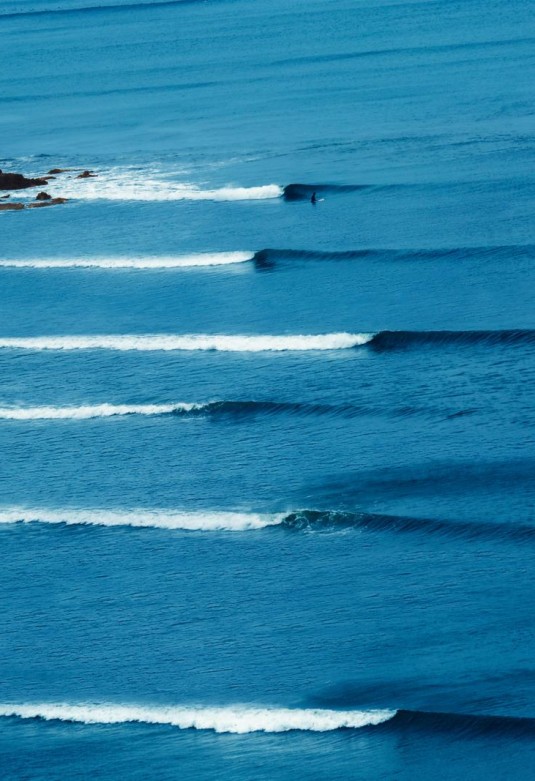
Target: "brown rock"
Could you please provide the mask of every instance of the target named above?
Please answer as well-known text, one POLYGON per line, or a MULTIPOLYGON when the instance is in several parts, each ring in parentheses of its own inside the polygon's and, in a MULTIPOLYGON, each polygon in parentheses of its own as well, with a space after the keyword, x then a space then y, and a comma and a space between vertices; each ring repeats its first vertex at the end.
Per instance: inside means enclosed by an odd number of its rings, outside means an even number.
POLYGON ((25 208, 23 203, 17 202, 12 202, 10 203, 4 203, 0 204, 0 211, 16 210, 20 210, 25 208))
POLYGON ((5 173, 0 170, 0 190, 15 190, 38 186, 46 185, 48 180, 41 178, 31 179, 17 173, 5 173))
POLYGON ((35 208, 54 205, 66 203, 69 200, 66 198, 56 197, 58 198, 52 198, 49 200, 34 202, 28 204, 27 208, 35 208))
POLYGON ((42 191, 37 194, 35 201, 47 201, 52 199, 52 196, 47 193, 43 191, 42 191))
POLYGON ((67 169, 55 168, 48 171, 48 175, 51 175, 60 174, 68 171, 72 169, 67 169))
POLYGON ((91 171, 87 170, 80 174, 76 176, 77 179, 81 179, 93 177, 98 176, 91 171))

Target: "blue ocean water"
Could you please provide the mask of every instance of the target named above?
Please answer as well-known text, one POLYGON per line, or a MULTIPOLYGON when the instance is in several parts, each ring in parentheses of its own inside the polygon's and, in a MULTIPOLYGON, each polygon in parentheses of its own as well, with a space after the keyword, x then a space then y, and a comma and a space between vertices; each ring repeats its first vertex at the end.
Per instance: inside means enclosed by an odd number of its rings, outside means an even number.
MULTIPOLYGON (((534 574, 535 508, 534 138, 535 27, 530 6, 517 0, 308 0, 0 0, 0 168, 36 176, 61 168, 45 189, 67 204, 0 214, 0 537, 2 544, 0 776, 7 781, 249 779, 529 779, 535 774, 534 574)), ((11 201, 31 202, 39 188, 9 193, 11 201)))

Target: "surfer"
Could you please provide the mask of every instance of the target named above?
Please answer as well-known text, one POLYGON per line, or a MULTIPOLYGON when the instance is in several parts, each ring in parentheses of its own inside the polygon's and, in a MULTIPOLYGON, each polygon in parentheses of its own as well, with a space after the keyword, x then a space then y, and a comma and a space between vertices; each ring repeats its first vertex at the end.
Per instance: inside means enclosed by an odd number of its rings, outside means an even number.
POLYGON ((316 192, 314 191, 312 194, 310 201, 312 204, 316 204, 317 202, 316 192))

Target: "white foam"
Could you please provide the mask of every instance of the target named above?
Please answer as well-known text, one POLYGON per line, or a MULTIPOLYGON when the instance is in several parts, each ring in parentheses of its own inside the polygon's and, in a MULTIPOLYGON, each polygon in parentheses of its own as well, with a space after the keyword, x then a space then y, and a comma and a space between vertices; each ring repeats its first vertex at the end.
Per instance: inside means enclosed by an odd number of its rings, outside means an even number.
POLYGON ((0 524, 33 523, 102 526, 114 527, 125 526, 140 528, 156 528, 193 531, 246 531, 260 529, 281 523, 286 514, 267 514, 225 511, 194 511, 196 512, 149 509, 118 510, 92 509, 57 509, 10 507, 0 508, 0 524))
POLYGON ((60 175, 48 183, 47 188, 51 195, 83 200, 174 201, 182 200, 205 201, 227 201, 260 200, 278 198, 283 195, 283 188, 276 184, 247 187, 229 185, 222 187, 204 189, 193 183, 172 181, 156 169, 133 169, 117 167, 116 168, 95 170, 96 176, 79 180, 75 175, 60 175))
POLYGON ((97 405, 92 405, 57 407, 50 406, 28 407, 0 407, 0 419, 23 420, 58 419, 74 419, 78 420, 94 418, 130 415, 144 415, 149 416, 166 414, 182 411, 187 412, 196 409, 202 409, 205 405, 183 403, 175 404, 117 405, 105 403, 97 405))
POLYGON ((88 268, 111 269, 169 269, 195 267, 205 267, 243 263, 254 259, 254 252, 219 252, 217 253, 205 253, 182 256, 126 257, 106 257, 58 259, 54 258, 17 260, 0 260, 0 267, 25 268, 45 269, 50 268, 88 268))
POLYGON ((183 729, 197 729, 212 730, 219 733, 231 733, 242 734, 256 732, 278 733, 294 730, 321 732, 336 730, 342 728, 358 728, 379 724, 391 719, 397 712, 393 710, 358 711, 339 711, 320 709, 298 709, 239 706, 216 707, 196 706, 171 706, 167 707, 103 704, 65 704, 47 703, 25 704, 0 704, 0 717, 39 718, 46 720, 57 720, 90 724, 121 724, 135 722, 147 724, 170 725, 183 729))
POLYGON ((252 336, 238 335, 172 335, 168 334, 148 335, 103 335, 69 336, 11 337, 0 337, 0 348, 9 348, 39 350, 105 349, 123 351, 162 351, 181 350, 185 351, 210 350, 238 352, 327 350, 346 349, 365 344, 373 338, 373 334, 351 333, 332 333, 319 335, 256 335, 252 336))

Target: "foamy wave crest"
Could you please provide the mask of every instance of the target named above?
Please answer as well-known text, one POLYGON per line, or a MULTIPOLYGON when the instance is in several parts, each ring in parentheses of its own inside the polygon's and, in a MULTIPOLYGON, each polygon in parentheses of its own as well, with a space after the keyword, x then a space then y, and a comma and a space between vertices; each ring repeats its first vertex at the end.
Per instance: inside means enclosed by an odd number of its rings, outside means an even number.
POLYGON ((0 267, 45 269, 50 268, 87 268, 110 269, 169 269, 195 267, 206 267, 241 263, 254 260, 254 252, 219 252, 217 253, 205 253, 182 256, 161 256, 128 258, 130 257, 113 257, 57 259, 0 260, 0 267))
POLYGON ((184 729, 212 730, 218 733, 244 734, 254 732, 280 733, 295 730, 322 732, 348 728, 354 729, 381 724, 395 716, 395 710, 360 711, 340 711, 321 709, 266 708, 245 706, 211 707, 199 706, 185 706, 155 707, 106 704, 62 704, 48 703, 26 704, 0 704, 0 716, 30 719, 58 720, 88 724, 121 724, 133 722, 160 725, 169 725, 184 729))
POLYGON ((0 508, 0 524, 31 523, 101 526, 115 527, 126 526, 141 528, 155 528, 190 531, 245 531, 261 529, 269 526, 281 524, 285 514, 268 514, 216 511, 201 511, 191 512, 156 510, 115 510, 111 511, 100 509, 44 509, 11 507, 13 508, 0 508))
POLYGON ((179 350, 188 351, 207 350, 237 352, 331 350, 352 348, 370 342, 373 338, 374 334, 338 333, 318 335, 283 335, 279 336, 263 335, 246 336, 242 335, 97 335, 85 336, 0 337, 0 348, 45 350, 105 349, 123 351, 166 351, 179 350))
POLYGON ((143 415, 150 416, 192 411, 202 407, 204 405, 186 404, 188 403, 176 404, 117 405, 104 403, 97 405, 87 405, 74 407, 54 407, 50 406, 19 408, 0 407, 0 419, 21 420, 64 419, 73 419, 77 420, 106 417, 130 415, 143 415))
POLYGON ((283 195, 283 188, 276 184, 272 184, 250 187, 227 186, 218 188, 203 189, 197 185, 190 183, 173 181, 159 176, 157 171, 152 172, 124 169, 117 168, 109 170, 99 170, 94 177, 85 179, 69 178, 62 176, 50 181, 47 188, 52 195, 82 200, 170 201, 186 200, 203 201, 227 201, 260 200, 279 198, 283 195))

